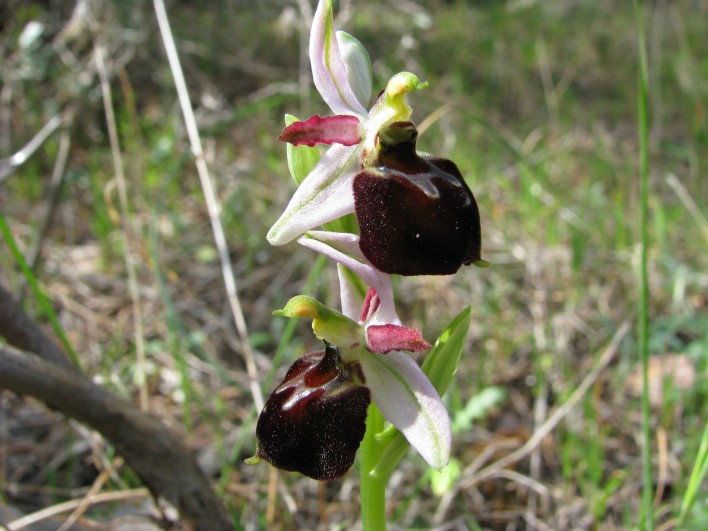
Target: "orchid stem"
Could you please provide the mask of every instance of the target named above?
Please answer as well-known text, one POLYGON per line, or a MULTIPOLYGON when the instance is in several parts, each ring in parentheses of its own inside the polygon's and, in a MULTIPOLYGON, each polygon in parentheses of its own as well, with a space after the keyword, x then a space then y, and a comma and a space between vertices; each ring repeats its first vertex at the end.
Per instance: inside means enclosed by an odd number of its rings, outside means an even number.
POLYGON ((366 422, 366 432, 360 448, 360 490, 362 523, 364 531, 385 531, 386 527, 385 502, 385 490, 388 477, 375 477, 371 473, 377 465, 384 449, 375 436, 383 430, 384 424, 383 416, 375 404, 370 404, 366 422))

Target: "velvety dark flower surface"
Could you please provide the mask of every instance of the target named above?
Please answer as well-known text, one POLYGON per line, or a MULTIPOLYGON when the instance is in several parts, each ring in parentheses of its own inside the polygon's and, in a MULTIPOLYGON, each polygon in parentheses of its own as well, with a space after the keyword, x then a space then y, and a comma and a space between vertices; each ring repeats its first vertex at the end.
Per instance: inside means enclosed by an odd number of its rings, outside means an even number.
POLYGON ((474 198, 455 164, 447 159, 422 157, 416 153, 417 130, 411 122, 400 122, 381 132, 378 163, 358 173, 353 180, 355 211, 360 231, 360 248, 372 265, 384 273, 406 275, 442 275, 455 273, 463 263, 467 265, 480 261, 481 232, 478 208, 474 198))
POLYGON ((330 480, 341 476, 352 466, 356 452, 364 435, 367 409, 371 399, 369 390, 357 383, 362 377, 356 363, 343 364, 336 347, 327 346, 325 350, 309 354, 295 361, 288 371, 283 381, 270 396, 259 417, 256 432, 258 443, 256 456, 281 469, 299 472, 316 480, 330 480))

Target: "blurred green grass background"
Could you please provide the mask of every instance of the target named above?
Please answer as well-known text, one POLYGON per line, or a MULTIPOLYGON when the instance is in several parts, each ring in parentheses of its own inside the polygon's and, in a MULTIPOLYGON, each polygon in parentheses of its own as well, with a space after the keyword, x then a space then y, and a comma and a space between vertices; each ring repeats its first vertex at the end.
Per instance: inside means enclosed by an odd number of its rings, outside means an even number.
MULTIPOLYGON (((431 85, 410 97, 421 132, 418 148, 456 161, 480 206, 487 270, 464 269, 457 276, 397 280, 401 317, 433 340, 461 307, 473 307, 469 345, 447 403, 462 427, 454 439, 455 485, 433 495, 420 458, 411 456, 390 482, 391 524, 400 528, 523 529, 623 529, 639 526, 642 444, 652 445, 658 524, 669 529, 678 513, 706 420, 708 340, 708 179, 708 50, 706 5, 698 0, 658 1, 646 8, 650 80, 650 331, 653 441, 641 439, 636 333, 627 336, 615 361, 532 457, 515 465, 519 477, 497 477, 469 487, 480 455, 492 460, 519 446, 576 387, 622 322, 635 319, 639 230, 637 95, 638 56, 635 14, 630 3, 607 1, 349 1, 336 2, 337 25, 363 41, 373 60, 376 91, 396 72, 410 69, 431 85), (476 399, 492 391, 495 398, 475 416, 476 399)), ((184 427, 240 528, 351 527, 357 519, 355 474, 323 486, 290 474, 281 474, 279 495, 269 496, 267 466, 249 467, 241 462, 254 451, 254 411, 239 337, 233 329, 207 213, 151 4, 94 0, 77 3, 10 0, 0 10, 0 159, 21 148, 51 117, 67 110, 72 120, 0 186, 0 207, 24 253, 37 241, 62 134, 71 142, 56 210, 35 270, 86 370, 117 393, 137 402, 140 387, 148 391, 149 409, 184 427), (105 47, 129 196, 128 217, 120 218, 114 171, 95 63, 95 43, 105 47), (135 325, 125 265, 122 231, 128 234, 142 301, 146 371, 136 371, 135 325)), ((168 9, 210 167, 223 208, 221 213, 264 394, 286 367, 271 365, 287 323, 270 315, 301 290, 317 258, 294 245, 269 248, 264 235, 293 193, 283 146, 276 141, 286 112, 303 117, 328 111, 311 84, 306 54, 310 1, 170 2, 168 9)), ((8 455, 0 469, 0 497, 28 510, 58 502, 90 483, 77 452, 72 466, 21 468, 8 455), (36 494, 31 485, 50 485, 53 493, 36 494)), ((288 362, 317 346, 308 325, 301 322, 282 353, 288 362)), ((332 306, 338 305, 335 267, 325 266, 312 292, 332 306)), ((0 246, 0 279, 17 293, 25 281, 5 246, 0 246)), ((698 502, 691 515, 698 528, 708 520, 708 505, 698 502)), ((128 470, 110 488, 140 484, 128 470)), ((60 438, 68 450, 78 436, 68 428, 60 438)), ((0 407, 17 408, 17 402, 0 394, 0 407)))

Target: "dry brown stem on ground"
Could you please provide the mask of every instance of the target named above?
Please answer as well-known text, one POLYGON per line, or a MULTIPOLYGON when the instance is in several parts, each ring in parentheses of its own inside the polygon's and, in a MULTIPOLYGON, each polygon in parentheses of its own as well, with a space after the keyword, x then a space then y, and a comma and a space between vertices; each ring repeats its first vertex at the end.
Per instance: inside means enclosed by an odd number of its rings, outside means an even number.
POLYGON ((8 341, 9 345, 0 345, 0 388, 22 395, 31 396, 98 432, 113 445, 142 479, 154 496, 164 498, 178 509, 182 517, 196 529, 215 530, 233 528, 228 514, 213 492, 207 478, 199 468, 191 451, 183 442, 183 437, 167 426, 158 417, 144 413, 134 406, 112 395, 80 372, 25 313, 8 292, 0 287, 0 335, 8 341))

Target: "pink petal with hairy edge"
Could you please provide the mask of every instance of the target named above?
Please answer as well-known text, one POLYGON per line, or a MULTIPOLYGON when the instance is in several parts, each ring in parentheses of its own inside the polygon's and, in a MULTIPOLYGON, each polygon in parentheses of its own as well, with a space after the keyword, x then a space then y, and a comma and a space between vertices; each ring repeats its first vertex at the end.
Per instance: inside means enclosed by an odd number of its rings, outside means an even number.
POLYGON ((318 144, 341 144, 345 146, 352 146, 358 144, 362 139, 360 132, 360 122, 357 117, 349 115, 341 115, 322 117, 313 114, 308 120, 296 122, 285 128, 278 140, 290 143, 296 146, 303 145, 314 146, 318 144))
POLYGON ((418 365, 408 353, 393 351, 385 356, 374 354, 362 354, 358 358, 364 374, 367 386, 371 392, 373 401, 381 411, 385 418, 399 429, 430 466, 438 470, 448 463, 451 445, 451 430, 449 416, 438 393, 418 365))
POLYGON ((332 6, 331 0, 320 0, 314 17, 310 35, 309 52, 314 83, 322 97, 335 114, 353 114, 363 118, 368 114, 356 97, 349 83, 345 64, 342 59, 333 25, 332 6))
POLYGON ((283 245, 293 240, 313 228, 354 211, 354 201, 352 189, 352 180, 359 167, 359 147, 333 145, 326 152, 312 171, 297 189, 286 209, 267 234, 268 241, 273 245, 283 245))
POLYGON ((371 325, 366 328, 367 341, 369 350, 381 354, 386 354, 395 350, 403 350, 413 352, 423 352, 430 349, 431 345, 424 340, 422 333, 418 330, 399 325, 387 324, 385 325, 371 325))
MULTIPOLYGON (((358 245, 359 237, 353 234, 322 231, 311 231, 297 241, 304 246, 316 251, 345 266, 358 276, 369 286, 375 289, 381 301, 381 306, 371 320, 371 324, 402 324, 395 311, 391 281, 390 276, 378 271, 371 266, 362 255, 358 245)), ((357 319, 359 313, 355 310, 352 315, 346 315, 353 319, 357 319)))

